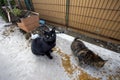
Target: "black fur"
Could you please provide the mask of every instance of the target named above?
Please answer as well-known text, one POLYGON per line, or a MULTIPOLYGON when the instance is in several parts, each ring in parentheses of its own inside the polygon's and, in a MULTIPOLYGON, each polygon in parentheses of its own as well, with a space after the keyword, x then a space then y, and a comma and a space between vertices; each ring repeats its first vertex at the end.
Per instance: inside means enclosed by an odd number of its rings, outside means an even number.
POLYGON ((33 54, 38 55, 45 55, 49 57, 50 59, 54 58, 49 54, 52 52, 52 48, 55 47, 56 43, 56 37, 55 28, 51 29, 53 30, 47 32, 47 31, 44 32, 44 36, 43 37, 39 37, 33 40, 32 42, 31 49, 33 53, 33 54))

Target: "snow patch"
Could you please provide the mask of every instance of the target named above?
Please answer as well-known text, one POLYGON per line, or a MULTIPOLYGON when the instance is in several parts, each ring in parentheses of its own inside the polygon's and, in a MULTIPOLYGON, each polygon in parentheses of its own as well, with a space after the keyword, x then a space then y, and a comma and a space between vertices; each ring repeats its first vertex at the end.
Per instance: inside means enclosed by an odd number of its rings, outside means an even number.
MULTIPOLYGON (((0 65, 0 72, 1 70, 0 76, 0 80, 9 80, 7 79, 14 80, 34 80, 32 79, 39 80, 71 80, 71 79, 65 71, 63 67, 62 66, 61 57, 55 52, 52 53, 53 58, 54 58, 53 60, 49 60, 46 56, 37 56, 33 55, 31 51, 31 47, 29 41, 26 40, 24 35, 19 31, 18 27, 15 27, 13 28, 14 32, 12 32, 7 36, 3 35, 3 33, 4 31, 9 29, 11 27, 4 27, 7 23, 4 22, 0 16, 0 19, 0 59, 0 63, 3 65, 0 65)), ((120 74, 120 53, 117 53, 113 51, 108 50, 98 46, 91 44, 87 42, 83 41, 86 46, 104 59, 107 60, 108 60, 104 67, 98 70, 92 69, 94 68, 87 67, 83 69, 86 72, 95 77, 101 77, 102 79, 103 80, 107 80, 107 76, 111 75, 120 74)), ((57 34, 57 42, 56 47, 57 47, 65 54, 66 54, 71 57, 70 58, 71 64, 78 66, 77 62, 72 54, 72 52, 70 46, 72 42, 74 39, 74 37, 61 33, 62 34, 57 34)), ((80 72, 76 70, 73 75, 73 78, 76 77, 76 74, 80 73, 80 72)), ((38 37, 38 35, 34 35, 33 39, 37 37, 38 37)))

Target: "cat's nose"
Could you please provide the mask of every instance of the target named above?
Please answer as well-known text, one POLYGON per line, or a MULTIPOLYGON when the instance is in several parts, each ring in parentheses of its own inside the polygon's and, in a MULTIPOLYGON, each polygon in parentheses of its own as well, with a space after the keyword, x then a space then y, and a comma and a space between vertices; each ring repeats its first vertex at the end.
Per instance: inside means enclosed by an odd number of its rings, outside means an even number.
POLYGON ((51 37, 48 39, 53 39, 51 37))

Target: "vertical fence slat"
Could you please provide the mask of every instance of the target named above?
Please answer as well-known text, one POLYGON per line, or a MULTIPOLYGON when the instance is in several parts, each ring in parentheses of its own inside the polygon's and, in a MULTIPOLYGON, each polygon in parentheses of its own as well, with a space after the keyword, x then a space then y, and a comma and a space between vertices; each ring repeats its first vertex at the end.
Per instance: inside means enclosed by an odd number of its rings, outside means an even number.
MULTIPOLYGON (((114 27, 115 22, 114 24, 114 22, 111 22, 107 25, 109 26, 105 26, 110 28, 114 27)), ((116 15, 117 11, 115 11, 116 13, 112 14, 112 12, 109 14, 108 19, 109 17, 114 18, 115 14, 116 15)), ((112 35, 112 31, 111 33, 106 33, 105 29, 104 32, 107 36, 111 36, 112 35)), ((119 0, 116 0, 116 2, 113 6, 113 10, 114 9, 119 0)), ((111 1, 111 5, 110 3, 109 7, 110 8, 112 4, 114 1, 111 1)), ((116 18, 115 20, 117 20, 116 18)), ((117 18, 118 18, 118 17, 117 16, 117 18)))

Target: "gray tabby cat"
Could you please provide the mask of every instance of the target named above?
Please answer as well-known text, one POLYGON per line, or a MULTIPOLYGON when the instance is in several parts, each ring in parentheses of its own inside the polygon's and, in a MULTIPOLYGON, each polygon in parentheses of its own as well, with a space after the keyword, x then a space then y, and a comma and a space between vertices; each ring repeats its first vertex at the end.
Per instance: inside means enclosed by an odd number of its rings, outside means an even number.
POLYGON ((79 41, 81 40, 77 37, 78 38, 75 38, 71 45, 71 48, 74 55, 78 58, 79 62, 79 63, 82 67, 83 64, 92 66, 98 68, 99 68, 103 67, 105 63, 107 60, 104 60, 93 52, 86 47, 82 41, 79 41))

